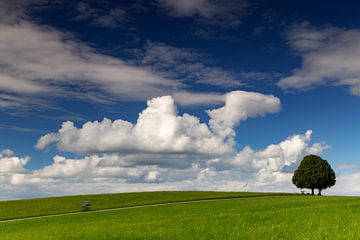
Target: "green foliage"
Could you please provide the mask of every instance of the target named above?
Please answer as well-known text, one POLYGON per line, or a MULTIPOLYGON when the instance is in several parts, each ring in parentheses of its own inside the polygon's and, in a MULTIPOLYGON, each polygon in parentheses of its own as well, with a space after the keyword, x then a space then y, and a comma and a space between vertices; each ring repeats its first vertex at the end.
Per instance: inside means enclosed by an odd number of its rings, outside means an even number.
POLYGON ((234 200, 221 200, 217 201, 142 208, 108 212, 89 212, 85 214, 29 220, 16 222, 0 223, 0 240, 25 240, 50 240, 54 239, 87 240, 143 239, 152 240, 186 240, 201 239, 205 240, 242 239, 291 239, 295 240, 312 239, 360 239, 360 197, 306 197, 298 195, 291 196, 275 196, 238 199, 234 200))
POLYGON ((319 195, 321 195, 321 190, 325 189, 334 185, 335 185, 336 179, 335 173, 327 161, 318 156, 314 155, 305 156, 297 170, 296 170, 292 179, 293 184, 300 188, 305 188, 312 189, 312 195, 314 189, 319 189, 319 195))

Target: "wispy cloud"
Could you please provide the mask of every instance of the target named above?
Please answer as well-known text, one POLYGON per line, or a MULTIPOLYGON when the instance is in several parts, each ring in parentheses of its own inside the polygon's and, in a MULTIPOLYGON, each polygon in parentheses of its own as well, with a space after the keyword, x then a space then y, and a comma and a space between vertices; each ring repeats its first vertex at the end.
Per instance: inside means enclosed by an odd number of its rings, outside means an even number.
POLYGON ((355 172, 356 171, 357 173, 360 169, 360 163, 356 162, 351 162, 353 163, 342 163, 337 165, 337 167, 339 170, 343 170, 355 172))
MULTIPOLYGON (((179 48, 158 42, 152 42, 148 41, 143 50, 137 52, 138 62, 141 65, 146 66, 167 78, 175 79, 185 83, 193 84, 193 83, 226 87, 237 87, 243 84, 238 75, 231 71, 215 66, 210 56, 207 56, 198 52, 193 49, 185 48, 179 48)), ((248 77, 253 77, 254 75, 249 74, 248 77)))
POLYGON ((138 49, 134 51, 137 58, 137 63, 141 66, 147 67, 166 78, 178 80, 189 85, 196 84, 210 85, 222 87, 223 89, 234 88, 241 86, 249 85, 250 86, 269 81, 273 84, 274 80, 281 76, 279 73, 275 72, 251 71, 235 71, 217 66, 217 60, 210 56, 190 48, 181 48, 168 45, 164 43, 148 41, 142 49, 138 49))
POLYGON ((208 38, 218 38, 225 34, 223 31, 229 29, 234 29, 242 24, 242 20, 248 13, 249 1, 241 0, 169 0, 157 0, 159 7, 162 8, 166 15, 177 18, 191 18, 194 20, 194 24, 192 28, 192 33, 197 36, 208 38), (219 31, 223 33, 219 35, 219 31))
POLYGON ((3 66, 1 74, 0 87, 4 91, 22 94, 53 94, 60 90, 56 87, 66 83, 81 83, 86 86, 90 84, 119 96, 135 98, 144 98, 144 96, 157 95, 167 89, 174 89, 180 86, 176 81, 165 79, 155 73, 140 67, 132 66, 119 59, 97 53, 95 49, 92 49, 85 44, 79 42, 74 39, 69 39, 69 36, 52 28, 39 26, 26 22, 10 24, 0 24, 0 30, 3 34, 0 37, 0 62, 3 66), (19 52, 23 54, 16 54, 19 52))
POLYGON ((32 128, 17 126, 14 125, 0 124, 0 129, 13 131, 24 132, 30 132, 28 133, 37 132, 44 132, 43 130, 32 128))
POLYGON ((81 1, 76 4, 75 9, 78 15, 70 19, 76 21, 85 21, 94 26, 110 28, 115 28, 124 27, 128 23, 130 18, 125 10, 119 7, 115 7, 111 4, 104 4, 107 2, 101 2, 101 4, 96 4, 96 7, 85 1, 81 1))
POLYGON ((167 15, 174 17, 194 17, 197 21, 207 25, 214 25, 226 27, 238 26, 241 22, 241 18, 246 14, 249 3, 243 0, 239 1, 229 0, 217 1, 219 0, 158 0, 159 6, 165 9, 167 15))
POLYGON ((350 94, 360 96, 360 62, 358 62, 360 50, 360 29, 345 29, 333 27, 316 27, 306 23, 293 26, 291 30, 287 32, 288 41, 290 45, 302 59, 302 66, 294 70, 290 76, 280 79, 277 85, 286 90, 297 89, 307 89, 319 86, 348 86, 350 94))
POLYGON ((1 11, 7 12, 9 18, 0 17, 0 63, 1 67, 0 78, 0 108, 5 109, 30 105, 48 98, 71 96, 69 97, 100 103, 108 102, 109 97, 103 97, 111 95, 119 99, 142 100, 150 97, 172 92, 183 87, 181 83, 166 78, 144 67, 132 65, 121 59, 99 53, 97 50, 78 40, 70 33, 63 32, 51 27, 33 23, 26 13, 34 6, 45 4, 47 1, 15 1, 14 6, 6 1, 1 1, 1 11))
MULTIPOLYGON (((80 41, 70 33, 63 32, 51 27, 33 23, 27 13, 34 6, 46 6, 47 1, 16 1, 16 7, 12 8, 12 5, 2 1, 3 12, 7 10, 12 17, 6 20, 0 17, 0 63, 2 67, 0 74, 0 90, 4 93, 0 94, 0 108, 5 109, 27 107, 36 103, 40 106, 51 107, 51 104, 46 103, 45 99, 70 97, 100 104, 109 103, 109 96, 115 96, 114 102, 122 99, 131 100, 141 100, 160 95, 182 93, 193 83, 226 87, 235 87, 242 84, 235 74, 209 62, 209 58, 191 49, 177 48, 161 43, 148 42, 138 57, 138 61, 124 60, 101 53, 87 44, 80 41)), ((92 13, 92 8, 85 3, 80 3, 81 9, 91 8, 88 12, 92 13)), ((248 73, 240 73, 251 77, 256 75, 248 73)))

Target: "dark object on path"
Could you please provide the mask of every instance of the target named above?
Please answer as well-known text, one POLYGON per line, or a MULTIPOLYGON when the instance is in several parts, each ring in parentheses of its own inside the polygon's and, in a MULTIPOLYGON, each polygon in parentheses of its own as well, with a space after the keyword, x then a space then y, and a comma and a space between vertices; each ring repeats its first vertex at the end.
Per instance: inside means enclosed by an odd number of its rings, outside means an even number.
POLYGON ((88 201, 86 201, 82 203, 83 211, 85 211, 89 210, 90 204, 88 201))
POLYGON ((305 156, 297 170, 296 170, 292 179, 293 184, 300 188, 306 188, 311 189, 311 194, 314 195, 314 189, 318 189, 318 195, 321 195, 321 191, 327 188, 335 185, 336 179, 335 173, 327 161, 318 156, 314 155, 305 156))

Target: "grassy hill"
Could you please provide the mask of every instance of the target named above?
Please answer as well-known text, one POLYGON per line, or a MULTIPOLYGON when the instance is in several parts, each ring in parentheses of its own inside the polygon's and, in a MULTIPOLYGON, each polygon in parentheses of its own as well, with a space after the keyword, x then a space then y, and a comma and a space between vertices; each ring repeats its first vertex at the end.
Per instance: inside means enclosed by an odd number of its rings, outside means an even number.
POLYGON ((92 210, 126 206, 132 206, 159 203, 201 199, 219 199, 214 201, 158 206, 152 206, 141 208, 126 209, 108 212, 89 212, 80 214, 0 223, 0 239, 167 239, 360 239, 360 198, 354 197, 324 197, 261 193, 229 193, 207 192, 153 192, 143 193, 97 195, 10 201, 0 202, 0 218, 5 219, 48 214, 81 211, 81 202, 86 199, 93 204, 92 210), (234 198, 227 200, 223 198, 234 198))
POLYGON ((256 197, 274 195, 284 195, 284 193, 265 193, 243 192, 227 192, 183 191, 175 191, 171 192, 149 192, 131 193, 109 194, 87 195, 61 197, 43 198, 8 201, 0 201, 0 220, 34 216, 74 212, 82 212, 82 203, 87 200, 91 205, 90 211, 94 210, 107 209, 121 207, 143 205, 150 204, 176 202, 183 201, 205 199, 213 199, 247 197, 256 197))

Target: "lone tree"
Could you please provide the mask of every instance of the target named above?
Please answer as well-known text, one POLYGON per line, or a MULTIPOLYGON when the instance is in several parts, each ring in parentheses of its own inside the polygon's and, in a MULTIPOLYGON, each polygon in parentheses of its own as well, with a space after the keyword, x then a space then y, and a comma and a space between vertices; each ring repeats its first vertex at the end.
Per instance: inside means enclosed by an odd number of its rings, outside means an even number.
POLYGON ((314 195, 314 189, 318 189, 318 195, 321 195, 322 190, 335 185, 336 179, 335 173, 327 161, 316 155, 309 155, 304 157, 300 164, 299 168, 295 172, 292 179, 293 184, 300 188, 306 188, 311 189, 311 194, 314 195))

